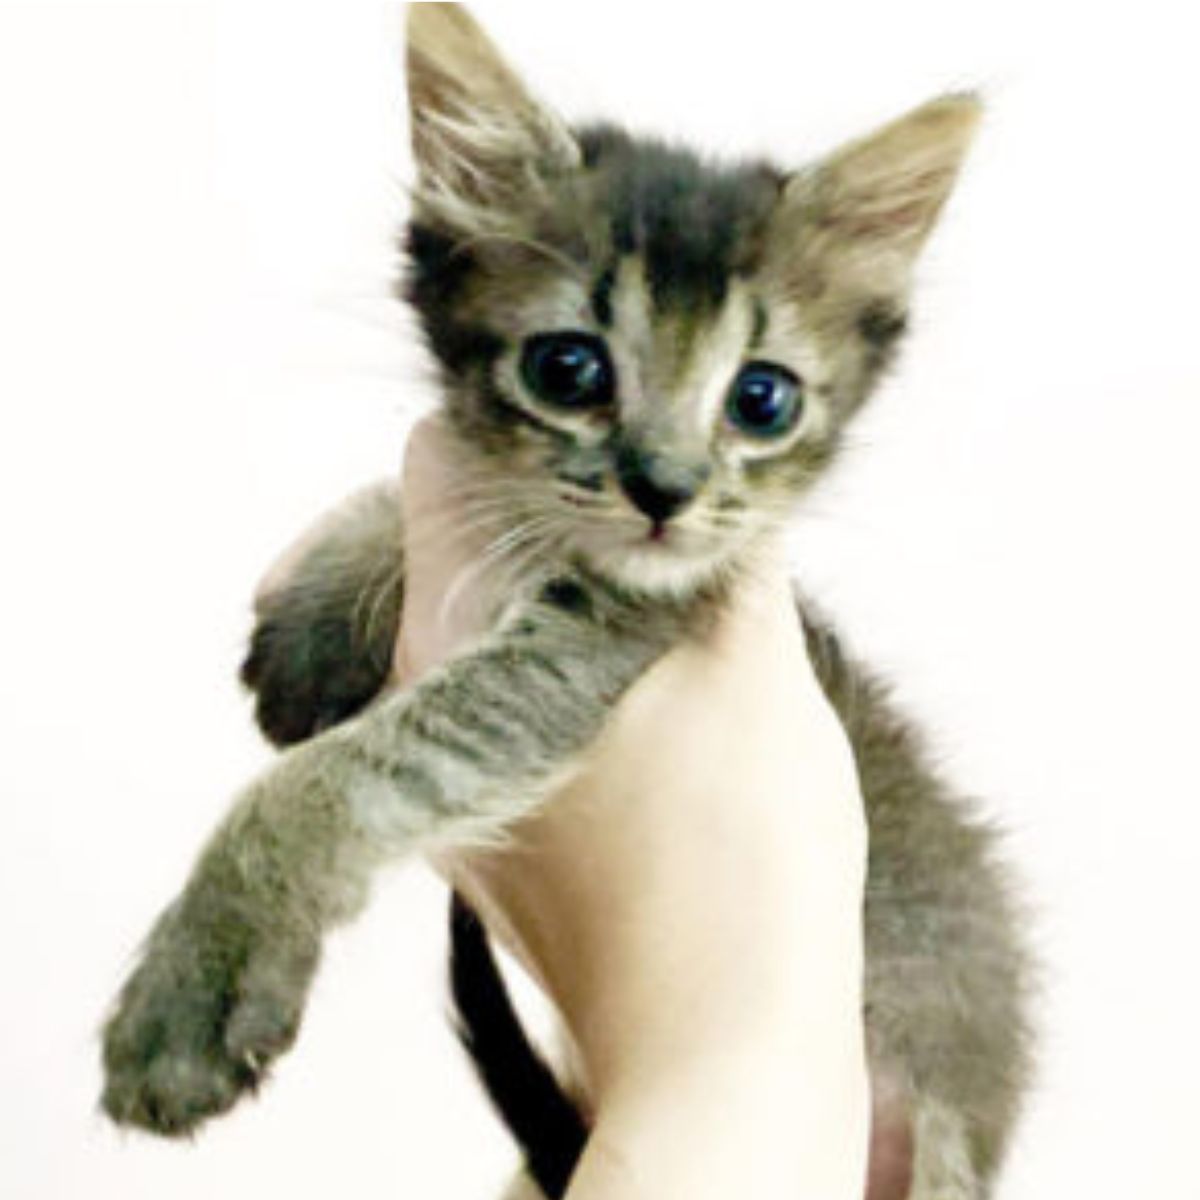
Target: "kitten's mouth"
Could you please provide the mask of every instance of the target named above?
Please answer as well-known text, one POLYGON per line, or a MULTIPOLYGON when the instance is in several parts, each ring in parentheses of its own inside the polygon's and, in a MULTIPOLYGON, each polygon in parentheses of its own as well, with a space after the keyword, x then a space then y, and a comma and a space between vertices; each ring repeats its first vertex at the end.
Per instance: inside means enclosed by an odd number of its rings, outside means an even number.
POLYGON ((593 570, 616 583, 644 592, 680 595, 690 592, 719 570, 726 557, 720 548, 690 530, 667 523, 640 524, 637 530, 612 531, 606 536, 583 536, 576 543, 577 551, 593 570))
POLYGON ((652 520, 632 537, 629 544, 632 550, 659 554, 688 555, 702 550, 694 536, 688 530, 677 527, 669 522, 652 520))
MULTIPOLYGON (((569 539, 572 551, 599 574, 617 583, 643 591, 682 594, 698 586, 720 569, 728 558, 731 548, 728 538, 714 536, 714 531, 696 527, 688 521, 634 515, 610 510, 604 519, 584 519, 573 528, 569 539)), ((591 508, 586 499, 580 508, 591 508)))
POLYGON ((652 518, 629 529, 621 539, 625 548, 636 553, 669 554, 680 557, 708 557, 716 549, 707 538, 685 524, 669 520, 657 520, 652 518))

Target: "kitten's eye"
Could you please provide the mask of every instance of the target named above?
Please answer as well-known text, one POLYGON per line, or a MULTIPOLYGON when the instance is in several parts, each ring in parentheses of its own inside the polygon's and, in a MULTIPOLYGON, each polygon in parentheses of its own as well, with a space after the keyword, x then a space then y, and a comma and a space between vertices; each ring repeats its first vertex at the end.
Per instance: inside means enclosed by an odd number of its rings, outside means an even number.
POLYGON ((608 404, 613 400, 614 374, 604 341, 583 332, 562 332, 534 336, 525 343, 520 368, 521 376, 525 384, 535 396, 547 404, 569 409, 588 408, 608 404))
POLYGON ((743 368, 726 398, 726 411, 728 418, 735 427, 754 438, 766 439, 780 437, 794 428, 803 410, 803 386, 801 380, 786 368, 768 363, 752 363, 743 368))

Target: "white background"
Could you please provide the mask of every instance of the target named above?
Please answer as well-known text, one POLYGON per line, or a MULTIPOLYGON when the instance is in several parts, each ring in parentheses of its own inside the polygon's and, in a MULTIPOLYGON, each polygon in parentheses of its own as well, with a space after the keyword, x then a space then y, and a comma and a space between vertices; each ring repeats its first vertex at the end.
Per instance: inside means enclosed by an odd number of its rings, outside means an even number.
MULTIPOLYGON (((264 1094, 187 1147, 119 1135, 97 1118, 96 1028, 137 942, 237 786, 266 756, 233 679, 256 573, 311 516, 351 487, 395 468, 408 420, 428 401, 410 327, 386 297, 407 169, 398 4, 386 0, 0 5, 0 730, 0 1196, 17 1198, 484 1197, 495 1194, 511 1154, 472 1086, 442 1019, 443 896, 421 867, 398 874, 359 924, 333 942, 300 1044, 264 1094)), ((573 116, 606 114, 721 149, 764 150, 797 162, 947 87, 982 84, 992 107, 977 155, 929 259, 907 362, 858 431, 853 455, 796 540, 801 571, 937 734, 949 768, 1013 831, 1009 851, 1028 879, 1045 973, 1043 1069, 1000 1197, 1199 1197, 1194 1154, 1197 1068, 1197 695, 1196 456, 1200 378, 1196 358, 1199 89, 1186 5, 876 2, 799 5, 479 4, 483 17, 540 89, 573 116)))

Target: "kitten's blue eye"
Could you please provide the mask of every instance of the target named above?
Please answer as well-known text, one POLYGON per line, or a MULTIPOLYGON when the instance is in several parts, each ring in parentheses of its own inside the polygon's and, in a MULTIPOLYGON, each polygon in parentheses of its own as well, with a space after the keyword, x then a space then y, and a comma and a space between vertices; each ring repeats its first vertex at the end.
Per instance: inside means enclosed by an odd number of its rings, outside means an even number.
POLYGON ((548 404, 567 409, 589 408, 611 403, 614 390, 614 374, 604 341, 581 331, 535 335, 525 343, 520 366, 521 376, 525 384, 537 398, 548 404))
POLYGON ((803 386, 799 378, 786 368, 768 363, 750 363, 741 371, 727 397, 726 412, 729 420, 738 429, 754 438, 768 439, 782 436, 794 428, 803 410, 803 386))

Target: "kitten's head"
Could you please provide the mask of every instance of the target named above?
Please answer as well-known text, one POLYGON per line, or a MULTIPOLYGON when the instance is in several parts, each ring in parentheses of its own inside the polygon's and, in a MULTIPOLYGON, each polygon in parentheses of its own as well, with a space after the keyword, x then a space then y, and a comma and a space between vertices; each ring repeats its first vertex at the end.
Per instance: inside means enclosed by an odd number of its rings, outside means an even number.
POLYGON ((686 592, 739 560, 762 534, 778 526, 832 458, 843 426, 868 395, 904 332, 911 268, 949 193, 980 115, 977 99, 962 94, 940 98, 804 170, 787 172, 760 163, 726 166, 606 127, 572 130, 531 97, 460 4, 410 5, 408 71, 417 180, 409 239, 408 291, 442 371, 447 411, 478 469, 467 509, 505 538, 504 549, 572 555, 612 580, 641 590, 686 592))

